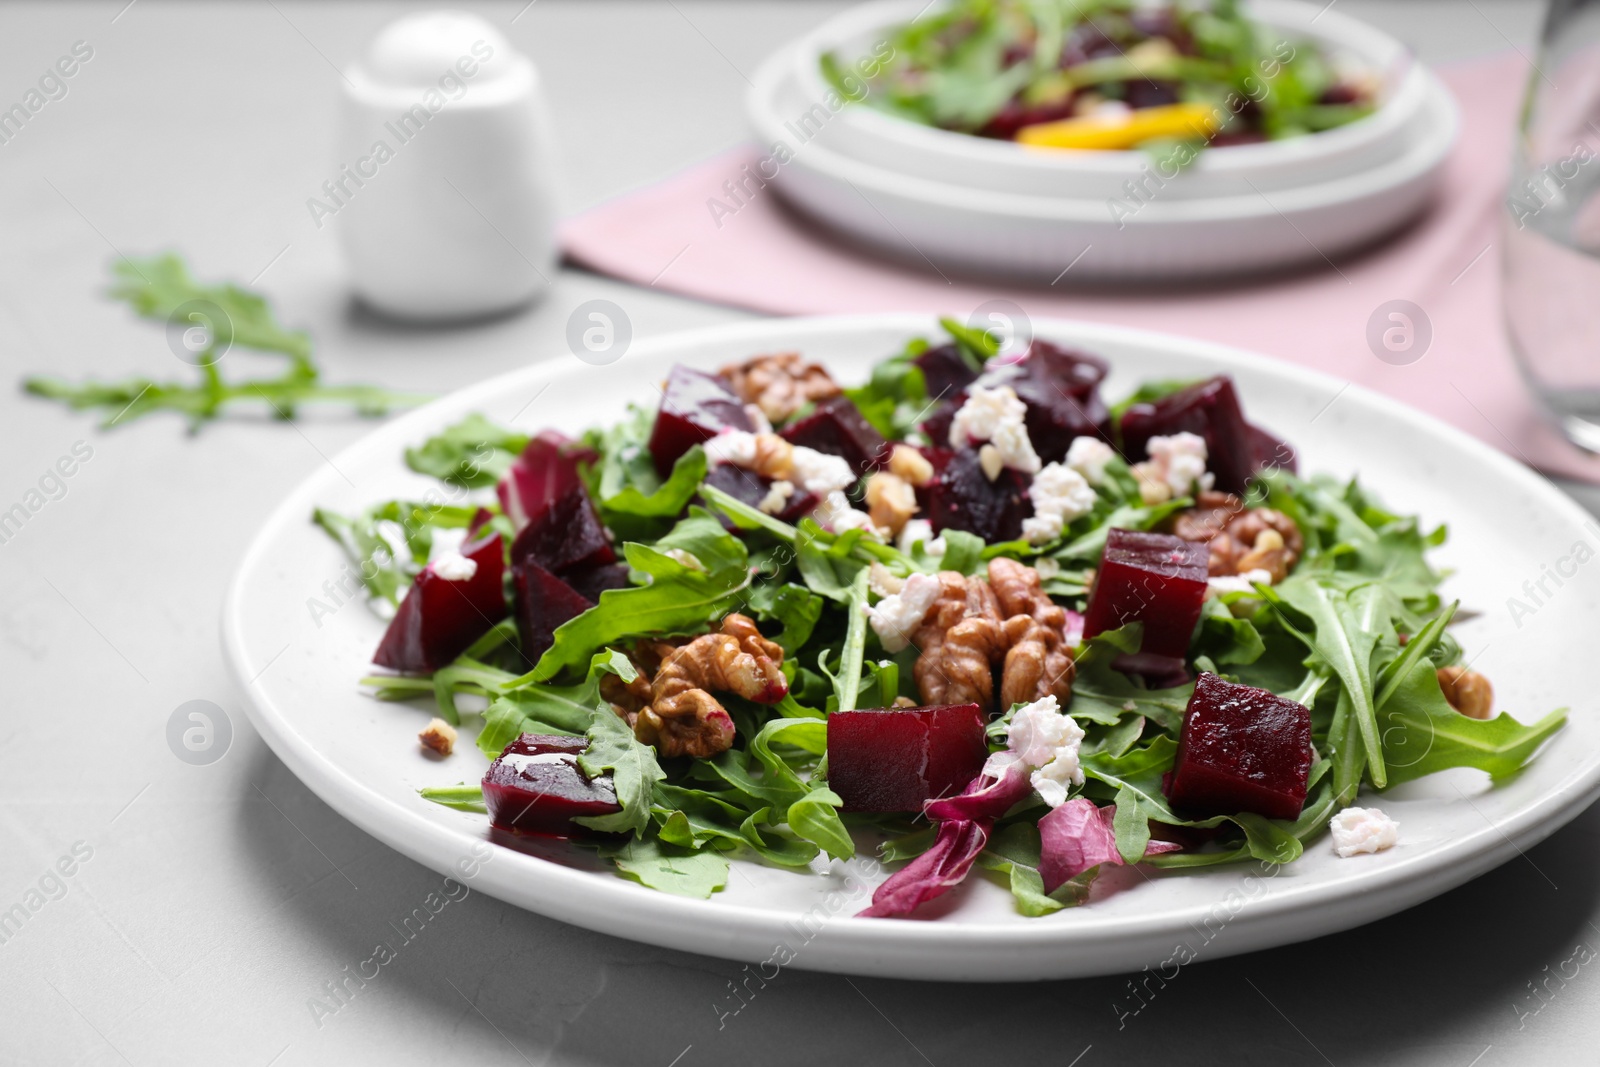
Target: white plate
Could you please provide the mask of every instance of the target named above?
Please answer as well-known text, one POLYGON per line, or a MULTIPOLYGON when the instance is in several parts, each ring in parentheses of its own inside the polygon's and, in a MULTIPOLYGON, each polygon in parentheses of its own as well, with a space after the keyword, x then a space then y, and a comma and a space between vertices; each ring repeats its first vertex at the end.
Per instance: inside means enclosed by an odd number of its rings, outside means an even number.
POLYGON ((789 157, 781 166, 766 163, 761 172, 793 205, 825 225, 900 259, 954 271, 1040 282, 1056 282, 1069 262, 1077 279, 1151 279, 1265 271, 1347 252, 1393 231, 1426 207, 1460 127, 1453 100, 1432 72, 1412 61, 1402 45, 1368 25, 1296 0, 1261 0, 1251 10, 1295 40, 1314 39, 1329 49, 1357 56, 1392 82, 1376 114, 1340 129, 1287 141, 1212 149, 1177 177, 1152 177, 1151 164, 1141 152, 1050 152, 929 128, 857 105, 832 113, 821 102, 827 89, 812 71, 819 53, 841 44, 846 52, 873 38, 873 27, 910 19, 922 6, 914 0, 888 0, 851 10, 769 59, 758 72, 746 103, 750 120, 764 146, 784 145, 789 157), (1132 197, 1129 182, 1145 191, 1132 197))
POLYGON ((856 920, 870 887, 836 867, 809 875, 738 862, 725 890, 706 902, 658 894, 596 868, 577 850, 557 845, 542 858, 485 844, 486 819, 421 801, 417 788, 478 779, 487 763, 466 738, 445 763, 423 757, 413 736, 429 713, 367 698, 356 687, 384 626, 358 602, 314 621, 308 605, 342 569, 342 554, 308 519, 315 505, 349 512, 386 498, 420 494, 437 485, 404 469, 402 450, 474 410, 529 430, 550 426, 570 432, 617 418, 624 400, 653 401, 653 386, 675 361, 709 368, 759 352, 798 349, 854 381, 912 335, 938 333, 930 317, 900 315, 767 321, 683 334, 639 344, 622 361, 600 369, 563 357, 472 386, 379 428, 301 486, 268 520, 241 564, 224 612, 224 647, 259 732, 297 776, 332 807, 380 840, 439 872, 460 875, 459 863, 486 851, 472 884, 491 895, 565 921, 639 941, 757 963, 769 960, 809 969, 945 980, 1009 980, 1106 974, 1159 965, 1184 951, 1208 958, 1303 940, 1375 920, 1454 887, 1515 856, 1571 819, 1600 793, 1600 726, 1587 703, 1592 671, 1575 646, 1600 623, 1600 567, 1580 568, 1533 605, 1521 584, 1561 565, 1578 540, 1600 545, 1600 526, 1545 480, 1497 452, 1398 403, 1327 377, 1232 349, 1143 331, 1059 321, 1036 322, 1035 334, 1098 352, 1113 361, 1107 396, 1118 397, 1143 379, 1231 373, 1253 419, 1294 443, 1309 470, 1355 474, 1393 506, 1451 526, 1438 564, 1457 569, 1446 590, 1482 615, 1457 628, 1466 651, 1494 683, 1500 704, 1527 721, 1561 705, 1574 705, 1572 720, 1525 772, 1493 789, 1479 772, 1455 771, 1401 787, 1377 801, 1402 823, 1402 844, 1380 855, 1338 860, 1323 838, 1301 860, 1268 879, 1241 867, 1194 872, 1119 871, 1102 881, 1091 904, 1036 920, 1016 915, 1008 892, 977 873, 920 920, 856 920), (1514 620, 1506 607, 1511 596, 1534 607, 1514 620))

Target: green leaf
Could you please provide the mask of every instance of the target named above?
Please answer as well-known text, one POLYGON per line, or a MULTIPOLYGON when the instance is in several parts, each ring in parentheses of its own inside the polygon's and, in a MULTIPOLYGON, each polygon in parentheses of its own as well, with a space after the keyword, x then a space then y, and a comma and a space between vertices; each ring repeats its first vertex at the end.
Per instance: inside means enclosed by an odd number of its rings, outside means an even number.
POLYGON ((593 716, 587 732, 589 747, 577 760, 580 769, 591 778, 610 772, 621 811, 609 815, 577 818, 577 823, 599 831, 642 833, 649 824, 654 786, 665 779, 653 748, 638 741, 627 723, 606 705, 593 716))
POLYGON ((824 601, 803 586, 790 583, 767 582, 753 585, 746 603, 761 621, 779 621, 782 625, 781 631, 770 636, 791 658, 808 640, 823 612, 824 601))
POLYGON ((585 661, 595 650, 635 636, 685 634, 700 631, 735 608, 750 581, 743 544, 703 511, 679 522, 672 532, 656 544, 691 552, 705 568, 691 568, 657 550, 631 542, 623 547, 631 569, 650 577, 650 584, 603 592, 597 605, 556 628, 553 644, 522 682, 546 681, 585 661))
POLYGON ((703 449, 697 444, 678 458, 668 479, 649 492, 642 491, 638 484, 629 484, 610 496, 601 496, 599 503, 608 526, 613 524, 615 516, 622 515, 651 518, 671 518, 681 513, 694 496, 707 472, 707 461, 703 449))
POLYGON ((612 860, 621 873, 650 888, 678 895, 706 899, 726 884, 728 872, 728 859, 712 850, 697 851, 668 844, 649 837, 635 837, 619 845, 602 848, 601 854, 612 860))
POLYGON ((834 859, 845 860, 854 855, 854 844, 839 817, 838 810, 843 801, 837 794, 826 788, 815 788, 788 808, 786 819, 791 829, 802 838, 815 844, 834 859))
POLYGON ((1019 913, 1029 917, 1041 916, 1085 902, 1096 871, 1091 870, 1069 881, 1050 894, 1045 894, 1043 879, 1038 870, 1041 860, 1040 836, 1036 825, 1030 822, 1017 822, 1003 827, 991 836, 976 863, 984 868, 1004 875, 1019 913))
POLYGON ((496 699, 485 711, 483 727, 478 735, 477 747, 492 759, 500 754, 509 743, 523 732, 582 735, 586 733, 597 716, 616 717, 601 695, 599 685, 602 675, 613 674, 628 682, 637 677, 637 671, 625 654, 608 649, 593 656, 587 676, 583 681, 569 686, 536 683, 524 685, 496 699))
POLYGON ((1555 711, 1529 726, 1504 713, 1490 720, 1474 720, 1454 710, 1443 695, 1432 666, 1407 672, 1381 711, 1383 750, 1390 769, 1391 786, 1452 767, 1471 767, 1488 772, 1494 779, 1504 778, 1521 769, 1544 742, 1566 723, 1566 710, 1555 711))
POLYGON ((472 413, 460 422, 429 438, 420 446, 406 449, 405 459, 411 469, 463 488, 482 488, 495 485, 527 446, 529 439, 527 435, 496 426, 479 413, 472 413))
POLYGON ((463 785, 440 787, 428 787, 417 790, 420 796, 433 802, 453 809, 486 815, 487 811, 484 801, 481 785, 463 785))

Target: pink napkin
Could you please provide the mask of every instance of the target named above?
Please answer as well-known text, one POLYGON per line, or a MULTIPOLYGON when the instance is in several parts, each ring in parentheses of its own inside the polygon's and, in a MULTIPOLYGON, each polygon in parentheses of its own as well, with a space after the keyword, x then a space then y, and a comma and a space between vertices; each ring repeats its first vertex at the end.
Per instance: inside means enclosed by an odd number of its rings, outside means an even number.
POLYGON ((1166 331, 1242 347, 1317 369, 1386 393, 1450 423, 1540 470, 1600 484, 1600 460, 1573 447, 1541 420, 1509 354, 1500 316, 1499 227, 1514 121, 1526 80, 1524 60, 1508 54, 1451 66, 1440 73, 1461 104, 1464 125, 1434 208, 1413 226, 1381 247, 1320 269, 1221 288, 1105 291, 983 287, 888 263, 848 248, 782 208, 769 189, 717 224, 706 204, 740 168, 760 156, 755 146, 742 147, 569 220, 562 229, 565 252, 577 264, 626 280, 710 301, 778 314, 916 311, 965 315, 986 299, 1012 299, 1031 316, 1075 318, 1166 331), (1380 305, 1396 299, 1412 301, 1432 320, 1432 344, 1420 361, 1398 366, 1378 360, 1366 340, 1369 319, 1380 305))

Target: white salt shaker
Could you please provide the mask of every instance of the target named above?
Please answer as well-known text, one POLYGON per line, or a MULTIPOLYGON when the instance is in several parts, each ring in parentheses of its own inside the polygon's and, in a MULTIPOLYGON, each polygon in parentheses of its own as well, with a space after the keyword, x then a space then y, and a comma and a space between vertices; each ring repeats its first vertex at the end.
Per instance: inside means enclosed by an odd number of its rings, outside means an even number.
POLYGON ((315 223, 338 228, 356 293, 379 312, 408 319, 446 320, 493 314, 528 303, 549 288, 556 262, 553 139, 537 71, 494 27, 471 13, 436 10, 407 16, 386 26, 347 78, 339 171, 310 205, 315 223))

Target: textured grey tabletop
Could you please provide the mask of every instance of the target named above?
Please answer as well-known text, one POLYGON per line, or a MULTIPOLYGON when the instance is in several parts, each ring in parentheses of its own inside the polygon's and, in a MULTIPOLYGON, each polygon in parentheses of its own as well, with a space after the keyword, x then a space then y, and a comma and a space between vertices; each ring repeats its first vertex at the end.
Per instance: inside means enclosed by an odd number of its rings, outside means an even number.
MULTIPOLYGON (((333 1016, 310 1008, 441 880, 363 833, 318 801, 253 734, 219 654, 218 615, 228 577, 260 521, 297 482, 369 428, 363 421, 314 417, 298 427, 236 419, 191 437, 169 416, 100 434, 89 418, 0 389, 0 505, 9 506, 80 440, 94 453, 0 554, 0 911, 27 901, 30 918, 0 944, 0 1064, 399 1064, 1028 1063, 1354 1063, 1468 1065, 1594 1062, 1600 986, 1589 964, 1600 946, 1600 812, 1592 810, 1527 854, 1462 889, 1366 928, 1274 951, 1197 964, 1135 1001, 1125 976, 1037 985, 934 985, 785 971, 734 1017, 717 1018, 738 964, 637 945, 553 922, 475 893, 450 907, 333 1016), (226 758, 202 768, 175 759, 164 736, 169 714, 191 698, 222 705, 236 733, 226 758)), ((0 98, 20 94, 77 40, 91 44, 94 57, 0 154, 0 361, 12 381, 25 372, 182 374, 160 332, 99 295, 111 256, 177 247, 206 275, 258 280, 290 322, 310 329, 329 377, 443 392, 559 350, 568 312, 597 295, 622 304, 639 336, 738 318, 739 314, 565 270, 545 304, 525 315, 465 330, 401 331, 350 310, 335 239, 310 225, 304 206, 332 159, 338 71, 399 7, 390 5, 108 5, 6 6, 0 13, 0 98)), ((563 209, 573 212, 733 144, 742 137, 742 79, 764 55, 838 5, 519 1, 481 10, 537 61, 549 86, 564 154, 563 209)), ((1387 26, 1432 61, 1522 45, 1533 39, 1539 7, 1489 2, 1343 0, 1340 9, 1387 26)))

